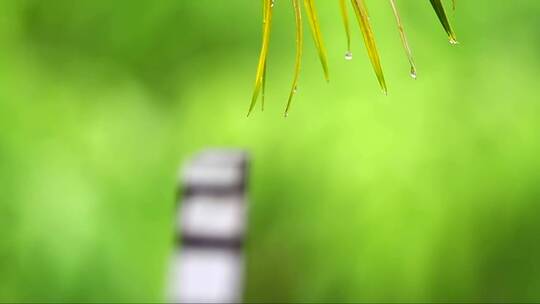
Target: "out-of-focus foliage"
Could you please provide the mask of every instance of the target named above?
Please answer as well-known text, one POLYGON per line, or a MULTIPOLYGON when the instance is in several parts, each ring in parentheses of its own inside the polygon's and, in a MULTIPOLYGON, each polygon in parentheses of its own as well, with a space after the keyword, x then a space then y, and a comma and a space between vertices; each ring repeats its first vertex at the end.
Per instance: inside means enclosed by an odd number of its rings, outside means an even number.
MULTIPOLYGON (((386 1, 369 1, 373 30, 386 34, 377 38, 391 95, 381 96, 365 55, 344 61, 345 39, 337 3, 318 0, 319 17, 334 78, 328 86, 321 79, 317 50, 305 48, 301 93, 296 97, 294 114, 285 120, 276 118, 288 93, 294 54, 293 13, 276 9, 268 70, 266 107, 269 114, 245 119, 245 101, 249 99, 261 33, 260 6, 257 1, 162 0, 82 1, 2 0, 0 8, 0 301, 161 301, 172 240, 177 166, 189 155, 207 146, 239 146, 250 150, 253 158, 246 298, 251 301, 486 301, 491 300, 540 301, 540 138, 538 84, 540 80, 540 1, 461 1, 455 23, 462 46, 450 48, 442 34, 428 1, 401 1, 400 12, 422 74, 416 82, 402 76, 409 64, 403 57, 393 15, 386 1)), ((352 28, 352 45, 361 43, 359 29, 352 28)))

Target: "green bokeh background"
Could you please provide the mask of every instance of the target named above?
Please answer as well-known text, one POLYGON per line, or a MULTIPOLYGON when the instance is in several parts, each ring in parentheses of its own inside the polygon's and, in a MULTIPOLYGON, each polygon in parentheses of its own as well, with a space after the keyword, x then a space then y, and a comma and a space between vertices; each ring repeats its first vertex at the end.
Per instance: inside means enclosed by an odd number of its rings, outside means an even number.
POLYGON ((461 44, 451 48, 427 1, 398 1, 419 69, 419 79, 412 81, 388 2, 368 1, 390 90, 388 97, 381 94, 367 58, 357 26, 353 29, 354 61, 344 61, 345 41, 337 1, 317 1, 330 59, 331 83, 326 84, 308 31, 303 71, 291 115, 285 120, 282 115, 293 74, 294 54, 294 21, 289 1, 277 0, 268 74, 267 109, 246 119, 260 43, 261 1, 189 0, 80 0, 1 0, 0 13, 0 301, 162 301, 172 243, 177 172, 181 163, 194 153, 208 147, 242 147, 252 152, 246 300, 258 301, 540 301, 540 17, 540 1, 460 1, 453 19, 461 44))

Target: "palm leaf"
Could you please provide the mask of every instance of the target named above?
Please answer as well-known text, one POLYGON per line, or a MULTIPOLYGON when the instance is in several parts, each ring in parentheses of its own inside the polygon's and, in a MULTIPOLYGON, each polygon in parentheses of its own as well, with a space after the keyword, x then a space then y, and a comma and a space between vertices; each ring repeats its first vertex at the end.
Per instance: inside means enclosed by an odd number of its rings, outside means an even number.
POLYGON ((348 11, 347 7, 346 0, 340 0, 340 6, 345 30, 347 39, 347 49, 346 58, 348 58, 352 56, 351 51, 351 38, 349 22, 348 11))
POLYGON ((381 87, 384 93, 387 94, 387 88, 382 68, 380 59, 375 40, 369 17, 366 6, 364 0, 351 0, 363 35, 365 44, 373 67, 378 80, 381 87))
POLYGON ((291 106, 292 100, 295 94, 296 94, 299 76, 300 74, 302 57, 303 41, 303 32, 302 17, 301 8, 298 0, 292 0, 294 9, 296 25, 296 59, 294 75, 292 86, 289 96, 286 108, 284 115, 287 117, 291 106))
POLYGON ((266 83, 267 65, 266 61, 263 70, 262 82, 261 97, 261 110, 264 111, 265 107, 265 99, 266 83))
POLYGON ((263 14, 263 38, 261 50, 259 58, 254 89, 250 106, 247 115, 249 116, 255 106, 258 99, 259 94, 263 85, 265 77, 265 69, 266 65, 269 46, 271 25, 272 19, 272 0, 263 0, 264 9, 263 14))
POLYGON ((326 81, 329 81, 329 70, 328 66, 327 53, 323 41, 319 23, 318 18, 317 11, 315 7, 314 0, 304 0, 304 6, 305 6, 309 22, 315 43, 319 56, 323 69, 326 81))
POLYGON ((452 28, 441 0, 430 0, 431 3, 442 25, 448 36, 449 40, 451 44, 458 44, 457 39, 455 33, 452 28))
POLYGON ((403 46, 406 52, 410 66, 410 74, 415 80, 417 77, 417 72, 415 63, 413 58, 411 49, 409 45, 408 40, 403 27, 397 6, 395 0, 390 0, 391 6, 397 22, 398 26, 399 33, 402 41, 403 46))
MULTIPOLYGON (((263 37, 252 98, 248 113, 248 117, 257 103, 259 95, 262 95, 261 107, 264 111, 267 71, 267 61, 274 2, 276 0, 263 0, 263 37)), ((351 0, 352 5, 362 34, 367 53, 380 86, 386 95, 387 88, 380 58, 365 0, 351 0)), ((292 101, 297 91, 303 55, 303 32, 301 0, 291 0, 293 5, 296 27, 296 56, 292 86, 285 109, 285 117, 289 113, 292 101)), ((313 0, 303 0, 313 38, 315 43, 326 80, 328 81, 328 57, 323 41, 316 8, 313 0)), ((400 37, 410 65, 410 74, 415 79, 417 70, 407 36, 405 32, 397 4, 397 0, 389 0, 396 20, 400 37)), ((441 0, 429 0, 449 38, 450 43, 457 44, 457 39, 441 0)), ((352 59, 351 46, 351 37, 348 10, 346 0, 339 0, 344 25, 347 39, 347 52, 345 56, 348 60, 352 59)), ((452 5, 454 11, 456 6, 456 0, 445 0, 452 5)))
MULTIPOLYGON (((265 101, 266 83, 267 67, 267 63, 265 60, 264 69, 263 67, 262 85, 261 104, 261 110, 264 111, 265 105, 265 101)), ((263 1, 263 20, 266 20, 267 12, 267 7, 264 2, 264 0, 263 1)), ((263 22, 263 27, 262 31, 264 32, 264 30, 266 22, 263 22)))

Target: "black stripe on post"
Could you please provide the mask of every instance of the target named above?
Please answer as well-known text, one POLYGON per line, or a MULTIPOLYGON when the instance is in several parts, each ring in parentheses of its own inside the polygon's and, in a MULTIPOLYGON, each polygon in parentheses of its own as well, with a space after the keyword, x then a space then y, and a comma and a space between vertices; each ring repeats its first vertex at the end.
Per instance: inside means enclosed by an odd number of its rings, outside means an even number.
POLYGON ((235 150, 206 150, 195 157, 183 168, 181 186, 183 191, 179 201, 177 228, 178 248, 174 255, 169 290, 169 301, 176 303, 236 303, 242 300, 243 270, 244 266, 243 253, 247 206, 246 186, 247 182, 248 158, 246 152, 235 150))

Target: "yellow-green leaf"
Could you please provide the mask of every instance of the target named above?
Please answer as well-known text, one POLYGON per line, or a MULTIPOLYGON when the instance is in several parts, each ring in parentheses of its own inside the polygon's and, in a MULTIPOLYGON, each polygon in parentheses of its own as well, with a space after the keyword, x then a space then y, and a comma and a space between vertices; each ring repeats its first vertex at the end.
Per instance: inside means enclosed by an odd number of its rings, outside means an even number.
POLYGON ((266 61, 263 69, 262 84, 261 103, 261 110, 264 111, 265 107, 265 101, 266 83, 267 65, 266 61))
POLYGON ((255 106, 265 78, 265 71, 266 65, 269 46, 271 25, 272 19, 272 0, 263 0, 264 9, 263 10, 263 38, 261 50, 259 58, 254 89, 250 106, 248 112, 248 117, 255 106))
POLYGON ((407 55, 410 66, 410 74, 415 80, 417 77, 417 72, 415 63, 413 58, 411 49, 409 45, 407 37, 404 30, 403 26, 397 6, 395 0, 390 0, 391 5, 394 15, 396 19, 400 36, 402 43, 407 55))
POLYGON ((289 96, 285 112, 285 117, 288 115, 291 105, 292 100, 295 94, 296 94, 299 76, 300 75, 302 55, 303 43, 303 30, 301 9, 300 7, 299 0, 292 0, 295 14, 296 28, 296 61, 295 65, 294 76, 291 90, 289 96))
POLYGON ((347 55, 350 56, 351 50, 351 39, 349 21, 348 11, 347 7, 346 0, 340 0, 340 6, 345 30, 347 39, 347 55))
POLYGON ((323 68, 325 79, 329 82, 329 70, 328 66, 327 53, 324 44, 320 28, 320 24, 318 18, 317 11, 313 0, 304 0, 304 6, 305 6, 309 22, 318 53, 323 68))
POLYGON ((382 68, 379 54, 377 48, 368 13, 364 0, 351 0, 363 35, 365 44, 368 52, 369 57, 380 85, 382 89, 385 94, 387 93, 387 88, 382 68))
POLYGON ((442 0, 430 0, 431 3, 442 25, 448 36, 449 40, 451 44, 457 44, 457 38, 446 13, 444 6, 441 1, 442 0))
MULTIPOLYGON (((267 62, 265 61, 262 78, 262 84, 261 103, 261 110, 264 111, 265 105, 265 100, 266 84, 267 66, 267 62)), ((266 20, 267 11, 267 7, 265 4, 264 0, 263 1, 263 20, 266 20)), ((263 22, 263 31, 264 33, 265 22, 263 22)))

